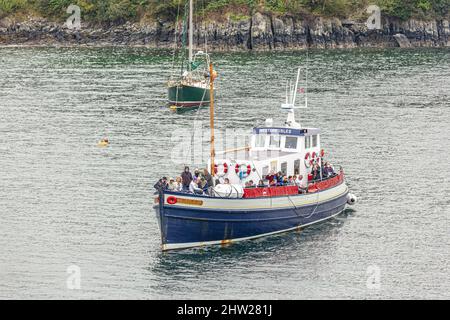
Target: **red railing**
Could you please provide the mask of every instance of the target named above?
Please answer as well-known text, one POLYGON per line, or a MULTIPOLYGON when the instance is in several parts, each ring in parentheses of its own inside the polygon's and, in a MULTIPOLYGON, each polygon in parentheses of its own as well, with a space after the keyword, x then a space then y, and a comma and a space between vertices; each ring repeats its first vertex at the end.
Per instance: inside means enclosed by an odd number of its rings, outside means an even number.
POLYGON ((342 171, 340 174, 332 178, 325 180, 316 182, 308 185, 308 192, 315 192, 328 189, 337 185, 341 183, 344 179, 344 174, 342 171))
POLYGON ((282 186, 278 187, 274 187, 256 188, 248 188, 244 189, 244 198, 251 198, 266 197, 270 197, 299 194, 298 193, 298 187, 296 186, 282 186))
MULTIPOLYGON (((298 186, 280 186, 278 187, 250 188, 244 189, 244 198, 274 197, 279 196, 294 195, 299 193, 298 186)), ((331 188, 339 184, 344 180, 344 175, 342 171, 340 174, 332 178, 325 180, 312 183, 308 184, 308 192, 311 193, 331 188)))

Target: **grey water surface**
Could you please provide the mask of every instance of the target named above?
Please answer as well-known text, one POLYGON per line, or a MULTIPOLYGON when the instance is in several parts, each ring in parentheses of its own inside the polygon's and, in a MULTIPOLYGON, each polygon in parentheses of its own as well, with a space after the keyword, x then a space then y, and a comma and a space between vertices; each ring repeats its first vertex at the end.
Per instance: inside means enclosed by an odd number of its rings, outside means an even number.
POLYGON ((285 80, 295 75, 295 66, 308 64, 309 109, 297 111, 303 125, 322 128, 322 144, 332 164, 344 167, 351 191, 359 197, 359 203, 335 219, 303 231, 221 247, 165 253, 160 252, 160 237, 153 205, 153 184, 160 176, 180 174, 182 167, 171 160, 174 132, 182 128, 190 128, 196 120, 208 121, 208 109, 178 114, 170 112, 164 102, 166 81, 172 69, 172 53, 141 48, 20 48, 0 47, 0 298, 75 299, 99 298, 104 299, 225 299, 345 299, 450 298, 449 264, 450 164, 450 49, 329 50, 304 52, 250 53, 217 53, 212 56, 219 74, 217 98, 216 125, 218 129, 247 130, 269 118, 281 121, 287 116, 278 109, 284 98, 285 80), (69 268, 74 265, 80 269, 80 289, 71 290, 69 268), (97 141, 107 136, 112 144, 107 148, 97 148, 97 141))

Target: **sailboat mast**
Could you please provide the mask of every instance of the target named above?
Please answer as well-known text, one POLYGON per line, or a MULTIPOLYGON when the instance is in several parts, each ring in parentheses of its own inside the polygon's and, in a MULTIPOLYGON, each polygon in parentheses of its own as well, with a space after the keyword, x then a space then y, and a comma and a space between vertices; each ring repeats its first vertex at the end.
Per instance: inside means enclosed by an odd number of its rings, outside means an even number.
POLYGON ((215 75, 212 62, 211 64, 210 62, 209 70, 210 76, 210 130, 211 134, 210 139, 210 173, 213 174, 214 172, 215 165, 214 161, 215 155, 215 146, 214 125, 214 85, 215 75))
POLYGON ((189 9, 189 69, 190 71, 192 67, 191 64, 193 60, 193 0, 190 0, 189 9))

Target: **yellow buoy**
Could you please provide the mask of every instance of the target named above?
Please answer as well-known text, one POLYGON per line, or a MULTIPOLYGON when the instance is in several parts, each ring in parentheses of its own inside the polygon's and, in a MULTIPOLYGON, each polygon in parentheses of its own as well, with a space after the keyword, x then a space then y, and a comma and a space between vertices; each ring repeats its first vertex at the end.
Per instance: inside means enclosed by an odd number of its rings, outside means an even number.
POLYGON ((109 144, 109 140, 105 138, 103 139, 98 142, 98 146, 101 147, 107 147, 109 144))

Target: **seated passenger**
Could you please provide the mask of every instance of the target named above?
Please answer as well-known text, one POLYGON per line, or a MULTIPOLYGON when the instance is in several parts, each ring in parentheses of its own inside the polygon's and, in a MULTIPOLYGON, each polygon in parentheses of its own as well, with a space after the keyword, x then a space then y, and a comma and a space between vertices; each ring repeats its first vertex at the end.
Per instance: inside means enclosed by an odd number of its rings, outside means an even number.
POLYGON ((267 187, 266 186, 263 180, 259 180, 258 186, 256 187, 261 188, 267 187))
POLYGON ((160 191, 167 190, 168 188, 167 178, 165 177, 164 177, 158 181, 154 186, 154 188, 160 191))
POLYGON ((265 177, 266 181, 267 179, 269 183, 269 186, 272 182, 272 181, 276 179, 276 175, 275 175, 274 171, 271 171, 270 174, 265 177))
POLYGON ((328 162, 328 172, 329 176, 333 176, 336 175, 336 174, 332 165, 328 162))
POLYGON ((288 179, 288 185, 291 186, 295 185, 294 178, 296 176, 292 177, 294 176, 289 176, 288 179))
POLYGON ((179 175, 176 179, 175 184, 175 191, 181 192, 183 190, 183 186, 182 179, 179 175))
POLYGON ((195 181, 199 180, 200 176, 200 172, 198 168, 196 168, 194 172, 193 180, 195 181))
POLYGON ((207 194, 208 192, 208 190, 209 186, 207 180, 203 177, 202 177, 199 182, 198 187, 203 190, 203 193, 207 194))
POLYGON ((176 191, 176 186, 174 178, 170 178, 169 181, 168 186, 168 190, 172 191, 176 191))
POLYGON ((224 184, 230 184, 230 182, 228 178, 225 178, 224 180, 224 184))
POLYGON ((277 180, 275 179, 271 179, 273 180, 269 180, 269 187, 276 187, 277 185, 277 180))
POLYGON ((304 179, 302 175, 299 175, 296 181, 296 184, 302 192, 307 190, 307 183, 306 179, 304 179))
POLYGON ((277 186, 282 186, 283 184, 283 175, 281 171, 277 173, 277 186))
POLYGON ((334 171, 330 165, 329 162, 326 162, 323 167, 322 174, 323 178, 328 178, 333 176, 334 175, 334 171))
POLYGON ((194 180, 192 180, 189 186, 189 192, 195 194, 203 194, 203 191, 194 180))
POLYGON ((318 164, 315 164, 311 172, 312 176, 312 180, 315 181, 319 180, 321 179, 321 175, 320 168, 318 164))

